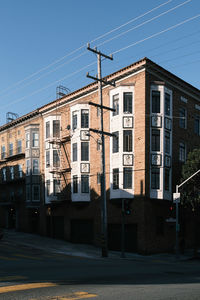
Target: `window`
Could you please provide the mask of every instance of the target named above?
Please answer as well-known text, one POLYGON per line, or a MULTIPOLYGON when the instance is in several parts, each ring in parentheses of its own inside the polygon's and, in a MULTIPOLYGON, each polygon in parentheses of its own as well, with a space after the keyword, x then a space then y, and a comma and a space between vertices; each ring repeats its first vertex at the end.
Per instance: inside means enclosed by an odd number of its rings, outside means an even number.
POLYGON ((170 95, 167 93, 165 93, 165 115, 170 116, 170 95))
POLYGON ((53 137, 60 137, 60 120, 53 120, 53 137))
POLYGON ((89 143, 87 142, 81 142, 81 161, 88 161, 89 159, 89 143))
POLYGON ((165 168, 165 174, 164 172, 165 178, 165 190, 168 191, 169 191, 170 187, 170 170, 167 168, 165 168))
POLYGON ((17 142, 17 153, 21 153, 22 151, 22 142, 23 141, 19 140, 17 142))
POLYGON ((37 159, 33 159, 33 175, 38 175, 39 173, 39 160, 37 159))
POLYGON ((26 160, 26 175, 30 175, 30 160, 26 160))
POLYGON ((10 143, 9 146, 9 156, 12 156, 13 154, 13 143, 10 143))
POLYGON ((123 185, 124 189, 131 189, 132 187, 132 168, 124 168, 123 171, 123 185))
POLYGON ((132 130, 124 130, 123 133, 123 151, 126 152, 132 152, 132 130))
POLYGON ((117 95, 113 95, 113 109, 115 109, 115 111, 113 111, 113 116, 119 115, 119 94, 115 94, 117 95))
POLYGON ((50 121, 46 122, 46 139, 50 137, 50 122, 48 122, 50 121))
POLYGON ((119 189, 119 168, 115 168, 114 170, 113 168, 113 189, 116 190, 114 189, 119 189))
POLYGON ((186 109, 182 107, 180 108, 179 109, 179 127, 185 129, 186 129, 187 120, 186 109))
POLYGON ((29 148, 30 146, 30 133, 26 133, 26 148, 29 148))
POLYGON ((156 129, 152 129, 152 146, 151 144, 152 151, 160 151, 160 130, 156 129))
POLYGON ((160 91, 152 91, 152 113, 160 113, 160 91))
POLYGON ((19 164, 18 167, 18 177, 20 178, 24 177, 23 176, 22 164, 19 164))
POLYGON ((81 193, 89 193, 89 175, 81 175, 81 193))
POLYGON ((124 113, 132 113, 132 93, 128 92, 124 92, 126 93, 123 93, 123 109, 124 113))
POLYGON ((101 184, 101 173, 97 173, 97 184, 101 184))
POLYGON ((185 162, 186 158, 186 147, 184 142, 181 142, 179 145, 179 161, 184 162, 185 162))
POLYGON ((14 167, 12 165, 10 168, 10 179, 13 180, 14 178, 14 167))
POLYGON ((53 150, 53 167, 59 167, 60 165, 59 151, 57 150, 53 150))
POLYGON ((151 188, 154 189, 160 189, 160 169, 158 168, 152 168, 151 171, 151 188))
POLYGON ((2 171, 2 181, 6 181, 6 168, 3 168, 2 171))
POLYGON ((1 159, 4 159, 6 156, 6 150, 4 145, 2 146, 1 147, 1 159))
POLYGON ((101 139, 97 139, 97 151, 100 151, 101 149, 101 139))
POLYGON ((32 146, 35 147, 39 147, 39 134, 34 132, 32 134, 32 139, 33 137, 32 142, 32 146))
POLYGON ((50 167, 50 151, 48 151, 50 150, 46 151, 46 168, 50 167))
POLYGON ((200 136, 200 116, 195 116, 194 125, 194 130, 195 134, 196 134, 200 136))
POLYGON ((32 188, 32 200, 35 201, 39 201, 40 199, 40 189, 39 185, 33 185, 32 188))
POLYGON ((73 177, 73 193, 78 193, 78 177, 79 176, 75 175, 73 177))
POLYGON ((55 196, 60 193, 60 180, 54 179, 53 182, 53 195, 55 196))
POLYGON ((50 180, 47 180, 46 183, 46 195, 49 196, 50 196, 50 180))
POLYGON ((170 152, 170 132, 166 131, 165 132, 165 153, 169 154, 170 152))
POLYGON ((85 109, 87 110, 81 110, 81 128, 88 128, 89 126, 89 110, 85 109))
POLYGON ((30 185, 26 185, 26 201, 30 201, 31 199, 30 185))
POLYGON ((72 128, 73 130, 77 129, 77 114, 78 113, 74 112, 72 114, 72 128))
POLYGON ((72 159, 73 161, 77 161, 77 143, 73 143, 72 146, 72 159))
POLYGON ((112 137, 113 141, 113 150, 112 148, 113 151, 111 152, 115 153, 119 152, 119 132, 118 131, 116 132, 111 133, 115 136, 112 137))

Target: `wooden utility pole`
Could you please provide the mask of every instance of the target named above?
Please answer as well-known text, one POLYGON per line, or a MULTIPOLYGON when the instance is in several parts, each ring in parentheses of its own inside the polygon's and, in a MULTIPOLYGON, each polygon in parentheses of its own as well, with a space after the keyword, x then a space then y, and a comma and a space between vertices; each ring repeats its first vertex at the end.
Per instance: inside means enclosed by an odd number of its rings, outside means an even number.
POLYGON ((99 101, 99 105, 96 104, 91 102, 89 104, 100 108, 101 124, 101 126, 100 131, 92 129, 89 130, 101 134, 101 141, 102 145, 101 156, 101 216, 102 250, 102 257, 107 257, 108 255, 108 249, 107 228, 107 213, 106 192, 105 170, 105 140, 104 135, 112 136, 112 134, 105 132, 104 133, 103 113, 103 109, 107 109, 112 111, 116 111, 115 110, 109 107, 107 107, 103 105, 102 89, 102 83, 107 84, 105 85, 109 84, 115 87, 115 83, 110 81, 106 81, 102 78, 101 65, 101 59, 102 55, 103 57, 108 59, 113 60, 113 56, 108 56, 102 53, 95 48, 94 49, 90 48, 90 46, 88 43, 87 48, 88 50, 93 52, 93 53, 97 54, 97 58, 98 76, 96 77, 90 76, 87 72, 87 77, 93 79, 98 82, 99 101))

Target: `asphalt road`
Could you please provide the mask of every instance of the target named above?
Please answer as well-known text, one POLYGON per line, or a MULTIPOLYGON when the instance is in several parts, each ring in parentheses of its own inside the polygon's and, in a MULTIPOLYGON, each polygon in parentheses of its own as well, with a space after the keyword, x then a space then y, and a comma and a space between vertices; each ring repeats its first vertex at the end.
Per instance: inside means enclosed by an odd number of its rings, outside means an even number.
POLYGON ((114 300, 123 299, 137 299, 141 300, 146 299, 176 299, 188 300, 200 299, 200 261, 170 262, 151 259, 145 260, 98 258, 100 259, 90 259, 66 256, 67 255, 54 254, 36 249, 22 246, 17 246, 2 240, 0 243, 0 300, 13 300, 17 299, 22 300, 27 299, 34 300, 38 299, 47 300, 104 299, 114 300))

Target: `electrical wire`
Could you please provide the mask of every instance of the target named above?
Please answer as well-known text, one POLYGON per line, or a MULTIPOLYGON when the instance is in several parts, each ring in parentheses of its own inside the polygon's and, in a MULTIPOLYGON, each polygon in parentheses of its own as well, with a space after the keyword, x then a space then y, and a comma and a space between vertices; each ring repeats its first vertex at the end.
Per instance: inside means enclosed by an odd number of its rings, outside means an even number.
MULTIPOLYGON (((68 57, 71 55, 72 55, 82 49, 85 48, 85 45, 83 45, 75 49, 69 53, 58 59, 46 66, 33 73, 21 80, 1 91, 1 94, 10 89, 22 83, 27 80, 44 71, 49 68, 68 57)), ((163 6, 164 6, 173 1, 174 0, 169 0, 159 5, 148 11, 138 16, 119 26, 111 30, 106 33, 99 36, 90 41, 90 43, 92 43, 103 38, 104 37, 120 29, 137 20, 147 15, 163 6)), ((193 0, 189 0, 191 1, 193 0)))
MULTIPOLYGON (((183 21, 167 28, 150 36, 138 41, 131 44, 127 46, 117 50, 112 54, 116 54, 129 48, 141 43, 145 41, 153 38, 171 30, 180 26, 195 19, 200 17, 200 14, 196 15, 183 21)), ((19 99, 17 99, 8 104, 1 107, 1 108, 5 108, 10 106, 12 104, 18 103, 25 99, 26 98, 34 95, 41 91, 46 89, 51 86, 65 79, 70 77, 95 64, 96 64, 96 61, 95 61, 91 63, 74 72, 69 74, 58 80, 53 82, 46 86, 35 91, 34 92, 19 99)))

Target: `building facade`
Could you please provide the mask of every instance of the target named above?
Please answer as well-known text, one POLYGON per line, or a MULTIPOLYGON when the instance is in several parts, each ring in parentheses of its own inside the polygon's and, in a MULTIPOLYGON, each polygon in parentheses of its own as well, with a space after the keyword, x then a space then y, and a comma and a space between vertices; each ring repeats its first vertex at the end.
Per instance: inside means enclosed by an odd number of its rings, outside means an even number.
MULTIPOLYGON (((200 146, 200 91, 148 59, 145 58, 106 77, 106 80, 115 80, 115 87, 103 86, 103 102, 105 106, 112 107, 115 111, 104 111, 104 130, 112 134, 113 137, 105 136, 105 155, 106 191, 109 249, 120 250, 121 238, 122 198, 131 213, 125 217, 125 251, 144 253, 151 253, 174 250, 175 241, 175 223, 168 222, 172 203, 172 196, 175 191, 175 185, 180 183, 181 168, 187 157, 187 153, 200 146)), ((100 196, 101 184, 101 137, 88 129, 100 129, 100 113, 98 108, 88 102, 99 103, 97 82, 86 86, 0 127, 0 226, 8 228, 14 227, 18 230, 36 233, 80 243, 91 243, 101 246, 101 200, 100 196)), ((185 236, 187 246, 192 245, 192 222, 186 215, 181 222, 181 234, 185 236)))

